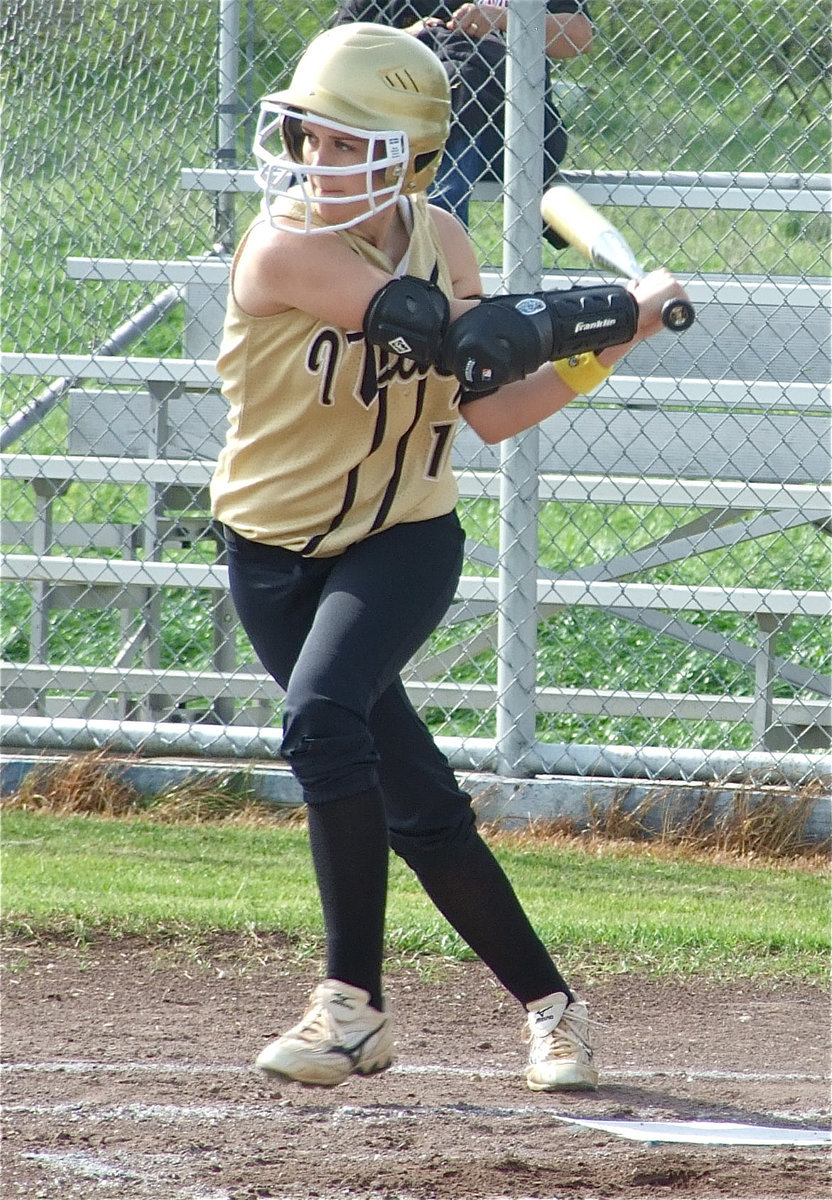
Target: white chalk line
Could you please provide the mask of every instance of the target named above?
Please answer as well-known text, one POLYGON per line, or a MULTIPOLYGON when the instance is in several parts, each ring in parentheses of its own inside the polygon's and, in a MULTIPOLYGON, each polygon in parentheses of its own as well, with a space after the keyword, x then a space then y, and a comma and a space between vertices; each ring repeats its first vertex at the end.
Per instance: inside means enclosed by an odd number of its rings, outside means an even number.
MULTIPOLYGON (((95 1060, 53 1060, 49 1061, 9 1061, 0 1063, 0 1071, 4 1074, 27 1073, 122 1074, 126 1072, 165 1075, 260 1075, 254 1067, 236 1064, 199 1064, 170 1061, 148 1062, 103 1062, 95 1060)), ((674 1079, 696 1081, 811 1083, 828 1083, 832 1076, 825 1074, 774 1071, 770 1072, 754 1072, 686 1069, 682 1068, 602 1068, 602 1081, 642 1079, 674 1079)), ((399 1064, 392 1065, 387 1073, 391 1075, 418 1075, 444 1077, 485 1078, 518 1078, 520 1070, 474 1066, 457 1066, 434 1064, 399 1064)))
MULTIPOLYGON (((437 1105, 342 1104, 332 1108, 322 1104, 231 1103, 191 1105, 62 1101, 51 1104, 4 1104, 7 1122, 15 1117, 59 1117, 66 1126, 94 1123, 104 1125, 124 1121, 182 1128, 197 1122, 220 1129, 230 1121, 258 1125, 294 1124, 305 1115, 327 1116, 333 1128, 365 1123, 369 1126, 426 1119, 460 1122, 486 1118, 493 1120, 553 1120, 553 1112, 542 1104, 494 1107, 467 1103, 437 1105)), ((72 1183, 125 1184, 136 1199, 158 1197, 161 1186, 169 1200, 232 1200, 228 1191, 195 1181, 182 1185, 175 1170, 187 1162, 183 1155, 92 1154, 82 1150, 54 1151, 32 1151, 24 1156, 39 1162, 67 1187, 67 1200, 79 1195, 72 1183)), ((111 1063, 83 1060, 3 1063, 3 1071, 14 1073, 141 1073, 147 1076, 192 1075, 250 1076, 258 1073, 251 1067, 232 1064, 194 1064, 173 1062, 111 1063)), ((824 1082, 827 1076, 786 1072, 749 1073, 735 1072, 638 1071, 627 1069, 606 1073, 623 1078, 693 1078, 793 1082, 824 1082)), ((478 1077, 515 1077, 517 1072, 491 1068, 403 1065, 390 1069, 401 1074, 478 1077)), ((829 1116, 816 1110, 771 1113, 788 1129, 829 1116)), ((320 1200, 343 1200, 343 1193, 321 1193, 320 1200)), ((486 1200, 508 1200, 507 1196, 491 1195, 486 1200)), ((307 1200, 307 1194, 299 1195, 284 1200, 307 1200)))
MULTIPOLYGON (((68 1172, 81 1180, 93 1180, 100 1185, 106 1182, 130 1184, 133 1196, 159 1196, 158 1186, 166 1186, 166 1200, 232 1200, 231 1195, 225 1188, 205 1190, 200 1184, 188 1185, 174 1184, 173 1179, 158 1170, 158 1163, 153 1162, 158 1171, 139 1170, 121 1166, 111 1158, 108 1162, 83 1152, 32 1152, 22 1156, 39 1162, 65 1179, 68 1172), (145 1191, 149 1187, 154 1189, 152 1193, 145 1191), (169 1189, 176 1186, 175 1192, 169 1189)), ((330 1191, 315 1190, 318 1200, 344 1200, 344 1190, 330 1191)), ((485 1195, 480 1200, 536 1200, 532 1197, 509 1197, 506 1193, 485 1195)), ((414 1193, 396 1192, 397 1200, 424 1200, 414 1193)), ((309 1192, 284 1195, 284 1200, 308 1200, 309 1192)), ((182 1156, 166 1156, 171 1158, 173 1167, 182 1165, 182 1156)), ((604 1200, 600 1195, 586 1200, 604 1200)), ((791 1196, 779 1200, 794 1200, 791 1196)), ((164 1156, 153 1156, 158 1160, 164 1156)))
MULTIPOLYGON (((317 1105, 295 1105, 285 1106, 266 1103, 237 1102, 188 1105, 134 1102, 122 1104, 106 1104, 94 1101, 62 1101, 52 1103, 4 1104, 4 1116, 59 1117, 67 1124, 84 1122, 109 1123, 118 1121, 147 1122, 163 1125, 187 1124, 194 1121, 218 1126, 233 1121, 294 1124, 304 1112, 313 1114, 316 1118, 326 1115, 335 1127, 354 1122, 367 1122, 376 1125, 400 1121, 432 1119, 468 1121, 472 1118, 502 1119, 507 1120, 535 1118, 545 1120, 560 1119, 548 1109, 539 1105, 509 1106, 492 1106, 469 1103, 431 1105, 418 1103, 409 1105, 374 1104, 366 1105, 348 1104, 332 1107, 317 1105)), ((817 1121, 827 1115, 816 1109, 779 1114, 785 1128, 797 1128, 798 1122, 817 1121)))
POLYGON ((341 1105, 333 1107, 312 1105, 278 1106, 274 1104, 246 1102, 196 1105, 152 1104, 138 1102, 122 1104, 104 1104, 93 1101, 63 1101, 53 1103, 3 1104, 5 1115, 59 1116, 67 1120, 92 1119, 105 1122, 124 1119, 168 1123, 197 1120, 220 1124, 231 1119, 280 1123, 297 1121, 299 1111, 311 1111, 318 1115, 327 1113, 335 1125, 354 1120, 386 1122, 426 1116, 459 1117, 467 1119, 473 1116, 508 1117, 548 1116, 546 1110, 535 1106, 497 1107, 471 1104, 457 1105, 341 1105))
MULTIPOLYGON (((277 1106, 271 1103, 238 1102, 184 1105, 138 1102, 119 1104, 77 1101, 67 1101, 43 1104, 4 1104, 6 1115, 61 1116, 68 1121, 88 1119, 104 1122, 125 1119, 167 1122, 247 1120, 277 1122, 296 1117, 301 1108, 327 1114, 335 1124, 348 1120, 394 1121, 417 1117, 468 1118, 475 1116, 511 1119, 521 1117, 552 1115, 539 1105, 517 1106, 492 1106, 469 1103, 431 1105, 418 1103, 406 1105, 387 1104, 326 1106, 313 1104, 277 1106)), ((23 1061, 0 1064, 4 1074, 43 1074, 181 1076, 222 1075, 263 1079, 255 1067, 232 1064, 197 1064, 172 1061, 150 1062, 103 1062, 92 1060, 55 1060, 51 1061, 23 1061)), ((788 1083, 820 1083, 828 1081, 828 1075, 787 1072, 749 1072, 621 1069, 605 1072, 605 1079, 660 1079, 788 1083)), ((519 1072, 502 1069, 453 1066, 398 1064, 390 1068, 389 1074, 475 1078, 519 1078, 519 1072)), ((813 1109, 771 1113, 785 1122, 815 1121, 828 1117, 828 1110, 813 1109)))
POLYGON ((200 1183, 182 1185, 174 1182, 185 1161, 182 1155, 126 1155, 122 1154, 98 1155, 83 1151, 33 1151, 23 1153, 20 1157, 38 1163, 60 1180, 64 1189, 71 1186, 72 1190, 64 1195, 77 1196, 75 1189, 79 1182, 92 1181, 100 1187, 108 1184, 129 1186, 131 1197, 160 1196, 159 1188, 164 1186, 168 1200, 231 1200, 230 1193, 225 1189, 207 1188, 200 1183))

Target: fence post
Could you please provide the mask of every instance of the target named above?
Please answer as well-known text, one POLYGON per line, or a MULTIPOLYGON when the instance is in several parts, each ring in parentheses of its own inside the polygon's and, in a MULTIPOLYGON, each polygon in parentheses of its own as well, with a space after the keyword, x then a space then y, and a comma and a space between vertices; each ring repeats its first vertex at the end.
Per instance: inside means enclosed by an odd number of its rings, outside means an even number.
MULTIPOLYGON (((537 621, 537 507, 539 443, 537 427, 501 444, 500 537, 498 592, 498 648, 495 770, 502 775, 521 775, 533 773, 528 758, 535 742, 537 621)), ((527 292, 539 288, 542 269, 541 220, 539 206, 543 161, 545 62, 545 0, 510 0, 507 27, 503 236, 503 283, 508 292, 527 292)))
MULTIPOLYGON (((229 169, 237 166, 236 133, 239 105, 239 54, 240 0, 219 0, 219 21, 217 55, 217 146, 215 152, 215 166, 229 169)), ((215 240, 217 250, 231 253, 236 245, 234 194, 230 192, 218 192, 215 203, 215 240)))

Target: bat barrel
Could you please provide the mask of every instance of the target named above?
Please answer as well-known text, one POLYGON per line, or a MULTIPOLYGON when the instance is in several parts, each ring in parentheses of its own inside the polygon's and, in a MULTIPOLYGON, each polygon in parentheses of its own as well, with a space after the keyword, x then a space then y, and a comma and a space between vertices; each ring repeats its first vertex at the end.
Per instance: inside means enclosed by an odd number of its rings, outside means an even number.
MULTIPOLYGON (((595 265, 637 281, 644 278, 645 272, 624 236, 598 211, 591 206, 568 185, 559 184, 547 189, 541 200, 541 212, 544 219, 567 243, 575 247, 595 265)), ((666 301, 662 310, 662 321, 666 328, 679 333, 687 329, 696 321, 693 306, 685 299, 680 297, 666 301)))
POLYGON ((629 279, 638 280, 644 277, 645 272, 637 260, 629 244, 620 232, 612 227, 600 232, 590 247, 590 259, 596 266, 609 268, 629 279))

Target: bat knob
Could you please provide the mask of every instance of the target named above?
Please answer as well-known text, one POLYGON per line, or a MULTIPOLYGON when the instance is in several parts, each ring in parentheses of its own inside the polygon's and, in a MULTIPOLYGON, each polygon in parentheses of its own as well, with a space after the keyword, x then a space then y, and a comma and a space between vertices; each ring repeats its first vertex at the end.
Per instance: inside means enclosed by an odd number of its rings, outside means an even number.
POLYGON ((695 322, 695 311, 689 301, 679 298, 674 298, 666 301, 662 309, 661 317, 665 327, 674 332, 681 332, 687 330, 695 322))

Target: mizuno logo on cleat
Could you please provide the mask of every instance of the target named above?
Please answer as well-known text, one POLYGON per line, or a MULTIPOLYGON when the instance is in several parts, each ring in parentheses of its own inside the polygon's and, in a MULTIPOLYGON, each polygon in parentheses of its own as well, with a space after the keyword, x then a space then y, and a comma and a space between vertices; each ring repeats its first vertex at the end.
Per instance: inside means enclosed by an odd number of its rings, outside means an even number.
POLYGON ((342 993, 332 993, 330 999, 330 1003, 338 1005, 346 1009, 350 1012, 354 1011, 355 1006, 351 998, 342 993))

